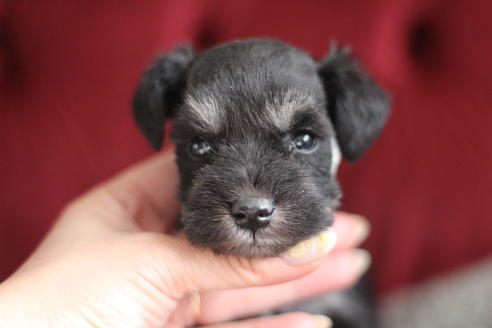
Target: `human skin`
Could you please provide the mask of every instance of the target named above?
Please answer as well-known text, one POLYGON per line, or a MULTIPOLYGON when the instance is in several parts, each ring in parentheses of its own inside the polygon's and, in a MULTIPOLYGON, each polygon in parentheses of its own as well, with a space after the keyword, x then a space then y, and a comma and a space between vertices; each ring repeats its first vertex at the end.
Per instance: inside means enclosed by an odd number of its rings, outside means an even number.
POLYGON ((238 321, 234 319, 253 315, 281 305, 353 284, 367 268, 370 256, 364 251, 354 248, 367 236, 368 224, 361 217, 344 213, 336 213, 332 231, 318 244, 303 244, 282 256, 263 259, 248 259, 217 255, 209 250, 196 248, 172 229, 180 206, 176 199, 178 176, 172 152, 154 155, 95 187, 66 206, 53 227, 37 249, 15 273, 0 285, 0 327, 183 327, 197 324, 214 328, 311 327, 328 327, 329 320, 303 313, 295 313, 238 321), (201 297, 200 308, 197 312, 196 296, 198 291, 201 297))

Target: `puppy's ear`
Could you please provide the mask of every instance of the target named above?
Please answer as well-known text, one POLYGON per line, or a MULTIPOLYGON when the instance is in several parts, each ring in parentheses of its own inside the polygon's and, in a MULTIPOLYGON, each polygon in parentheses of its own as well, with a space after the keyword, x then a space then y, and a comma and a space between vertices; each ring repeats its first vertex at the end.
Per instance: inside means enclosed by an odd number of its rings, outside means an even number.
POLYGON ((327 56, 320 61, 318 72, 323 84, 327 98, 329 116, 334 126, 342 153, 346 159, 353 161, 358 159, 367 149, 377 136, 385 123, 389 111, 388 98, 382 89, 369 79, 367 75, 359 69, 357 62, 350 58, 348 47, 339 51, 334 43, 327 56))
POLYGON ((181 46, 171 52, 158 57, 147 71, 142 76, 133 99, 133 109, 134 117, 138 125, 154 149, 158 150, 162 144, 164 132, 164 119, 173 117, 175 108, 181 100, 182 94, 185 84, 186 73, 189 66, 194 57, 194 52, 191 46, 181 46))

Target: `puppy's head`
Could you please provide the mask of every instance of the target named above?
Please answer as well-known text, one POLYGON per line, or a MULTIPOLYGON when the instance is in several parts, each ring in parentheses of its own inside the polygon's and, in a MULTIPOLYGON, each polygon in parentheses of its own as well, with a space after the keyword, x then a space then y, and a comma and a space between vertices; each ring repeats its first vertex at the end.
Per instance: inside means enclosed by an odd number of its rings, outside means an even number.
POLYGON ((189 240, 196 245, 210 248, 217 252, 251 257, 277 255, 296 243, 325 229, 332 221, 331 210, 337 203, 340 193, 335 175, 341 154, 349 160, 356 160, 377 136, 387 116, 387 102, 384 93, 360 71, 345 51, 334 49, 322 60, 316 61, 300 50, 279 41, 256 39, 229 43, 216 47, 196 56, 190 48, 180 48, 159 58, 143 76, 136 93, 133 104, 136 121, 154 148, 160 148, 163 136, 163 122, 169 118, 173 120, 172 138, 176 146, 177 161, 181 177, 182 224, 189 240))

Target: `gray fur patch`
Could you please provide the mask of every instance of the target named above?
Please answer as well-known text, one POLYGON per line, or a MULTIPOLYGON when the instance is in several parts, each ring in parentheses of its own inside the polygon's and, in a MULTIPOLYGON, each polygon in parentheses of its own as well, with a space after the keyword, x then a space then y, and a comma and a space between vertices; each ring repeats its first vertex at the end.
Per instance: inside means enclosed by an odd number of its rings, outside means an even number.
POLYGON ((330 172, 332 177, 335 177, 338 170, 338 168, 342 158, 341 152, 337 142, 335 138, 331 138, 330 143, 331 141, 331 154, 332 158, 331 159, 331 163, 330 172))
POLYGON ((307 108, 314 108, 317 104, 315 97, 309 94, 303 93, 293 89, 289 89, 279 96, 273 97, 273 100, 267 101, 266 108, 268 114, 268 118, 272 121, 274 125, 283 130, 289 129, 296 113, 307 108))
POLYGON ((212 96, 199 99, 193 96, 188 95, 185 99, 185 103, 196 120, 211 131, 214 132, 218 132, 224 119, 225 113, 219 105, 217 101, 212 96))

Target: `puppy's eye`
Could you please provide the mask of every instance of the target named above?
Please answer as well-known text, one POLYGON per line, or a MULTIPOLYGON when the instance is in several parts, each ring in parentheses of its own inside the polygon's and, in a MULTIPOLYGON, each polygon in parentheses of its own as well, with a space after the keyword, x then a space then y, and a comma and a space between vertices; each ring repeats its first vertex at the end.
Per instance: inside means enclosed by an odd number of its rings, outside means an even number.
POLYGON ((191 143, 190 150, 193 155, 197 156, 201 156, 207 153, 211 150, 211 147, 209 143, 201 139, 196 139, 191 143))
POLYGON ((308 132, 302 132, 294 136, 292 143, 294 148, 297 150, 304 152, 308 152, 313 150, 316 146, 316 138, 312 133, 308 132))

